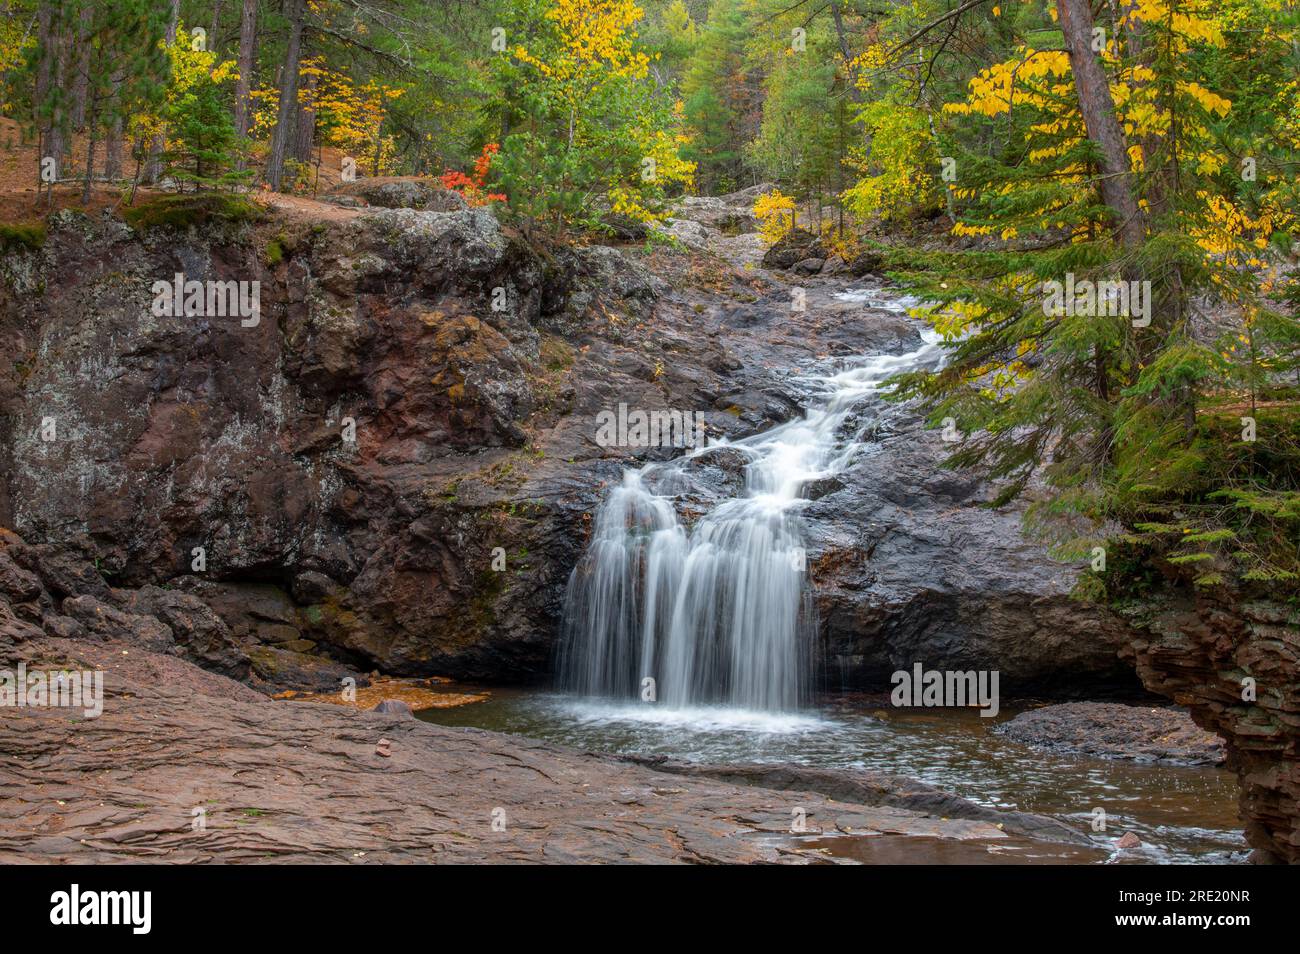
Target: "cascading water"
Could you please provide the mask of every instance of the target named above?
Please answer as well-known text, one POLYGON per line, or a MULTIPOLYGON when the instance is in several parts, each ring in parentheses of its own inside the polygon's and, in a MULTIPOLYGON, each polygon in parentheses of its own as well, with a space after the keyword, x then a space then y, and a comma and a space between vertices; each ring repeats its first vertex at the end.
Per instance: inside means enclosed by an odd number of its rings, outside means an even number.
MULTIPOLYGON (((857 405, 892 375, 916 367, 937 364, 942 354, 937 337, 926 332, 922 348, 908 354, 873 356, 852 361, 845 371, 806 378, 818 396, 804 416, 738 442, 713 442, 672 461, 625 472, 622 484, 612 489, 597 512, 591 544, 569 579, 560 665, 562 687, 577 693, 628 701, 643 697, 649 679, 660 706, 721 705, 768 712, 791 712, 806 700, 817 623, 807 578, 800 511, 809 502, 801 496, 806 484, 841 472, 859 446, 856 435, 846 439, 840 430, 857 405), (672 499, 693 486, 692 461, 722 448, 734 450, 745 458, 743 492, 716 505, 687 528, 672 499)), ((898 299, 871 304, 899 311, 914 303, 898 299)), ((849 291, 839 297, 866 302, 868 292, 849 291)))

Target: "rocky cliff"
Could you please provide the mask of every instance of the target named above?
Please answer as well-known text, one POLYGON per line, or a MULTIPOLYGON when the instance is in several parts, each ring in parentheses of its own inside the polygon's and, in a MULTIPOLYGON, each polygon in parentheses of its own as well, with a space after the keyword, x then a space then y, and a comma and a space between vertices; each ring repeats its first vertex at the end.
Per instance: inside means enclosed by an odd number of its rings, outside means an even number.
MULTIPOLYGON (((753 265, 754 238, 696 223, 709 252, 533 248, 481 210, 432 211, 428 208, 329 208, 319 219, 278 215, 268 222, 130 227, 115 218, 56 214, 41 249, 12 249, 0 258, 0 332, 13 359, 0 368, 0 522, 21 534, 56 603, 45 610, 45 628, 72 635, 99 611, 71 600, 88 596, 119 613, 160 612, 183 595, 208 608, 233 639, 210 635, 207 666, 274 684, 311 687, 334 682, 341 666, 519 682, 548 678, 563 592, 603 491, 635 458, 672 452, 599 447, 595 415, 618 406, 701 411, 711 435, 743 435, 795 416, 810 394, 804 373, 848 355, 909 350, 920 340, 902 309, 879 309, 838 293, 863 278, 825 275, 806 280, 807 309, 792 310, 788 285, 753 265), (156 313, 154 283, 184 280, 260 283, 259 320, 156 313), (64 566, 93 567, 94 580, 59 581, 64 566)), ((946 448, 907 407, 866 406, 855 423, 865 444, 842 479, 812 490, 809 560, 823 621, 822 671, 825 683, 880 687, 891 670, 912 665, 1000 668, 1004 693, 1136 686, 1115 652, 1130 634, 1118 617, 1068 599, 1072 569, 1053 564, 1019 535, 1017 514, 985 511, 985 488, 938 466, 946 448)), ((701 461, 701 484, 723 494, 737 479, 723 458, 701 461)))
POLYGON ((1293 607, 1266 600, 1233 599, 1206 595, 1170 595, 1133 605, 1132 614, 1143 634, 1121 652, 1136 668, 1146 686, 1186 706, 1198 724, 1225 739, 1228 766, 1236 771, 1241 787, 1241 810, 1249 843, 1255 848, 1254 861, 1300 863, 1300 614, 1293 607))

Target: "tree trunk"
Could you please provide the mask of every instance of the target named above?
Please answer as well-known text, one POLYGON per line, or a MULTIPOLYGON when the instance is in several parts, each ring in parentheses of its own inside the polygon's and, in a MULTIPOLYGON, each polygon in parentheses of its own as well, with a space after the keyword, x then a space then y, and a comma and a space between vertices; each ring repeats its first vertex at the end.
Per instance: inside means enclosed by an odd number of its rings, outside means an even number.
POLYGON ((74 63, 71 81, 72 93, 71 98, 70 117, 73 130, 82 129, 86 119, 87 98, 90 82, 91 51, 88 39, 94 15, 93 7, 88 5, 81 10, 78 22, 73 29, 74 63))
MULTIPOLYGON (((149 184, 156 182, 161 174, 161 155, 164 143, 161 136, 155 136, 149 146, 145 172, 141 180, 149 184)), ((176 42, 180 8, 180 0, 171 0, 171 10, 169 22, 165 37, 166 46, 170 46, 176 42)))
POLYGON ((848 93, 851 100, 856 103, 862 102, 862 91, 857 85, 852 64, 854 57, 844 28, 840 6, 838 0, 830 0, 830 10, 845 71, 848 93))
POLYGON ((300 92, 296 106, 292 147, 289 152, 293 159, 302 163, 310 163, 314 146, 315 112, 314 106, 303 103, 304 93, 309 103, 314 102, 314 94, 319 78, 314 74, 307 77, 300 92))
POLYGON ((272 137, 267 167, 267 178, 273 190, 280 191, 283 178, 284 160, 292 132, 293 121, 297 110, 297 97, 304 14, 304 0, 286 0, 286 10, 291 26, 281 78, 281 89, 276 124, 272 137))
MULTIPOLYGON (((239 73, 235 88, 234 123, 237 132, 242 136, 247 136, 251 125, 251 99, 250 95, 257 31, 257 0, 244 0, 242 7, 237 68, 239 73)), ((238 167, 241 171, 246 164, 242 155, 238 163, 238 167)))
POLYGON ((1131 172, 1126 143, 1101 62, 1091 46, 1094 21, 1087 0, 1056 0, 1058 16, 1068 51, 1081 114, 1089 137, 1100 149, 1100 190, 1102 199, 1113 212, 1116 239, 1127 248, 1137 247, 1144 239, 1145 230, 1143 218, 1130 184, 1131 172))
POLYGON ((222 0, 215 0, 213 7, 213 12, 207 38, 207 50, 215 52, 217 47, 216 38, 220 23, 220 18, 223 4, 222 0))
MULTIPOLYGON (((42 109, 50 93, 56 55, 54 43, 54 13, 50 3, 43 1, 38 11, 38 43, 42 54, 36 70, 33 104, 33 118, 39 131, 38 148, 38 194, 45 186, 44 179, 40 176, 45 158, 51 155, 51 148, 53 144, 52 121, 42 116, 42 109)), ((53 152, 56 165, 58 161, 57 152, 53 152)), ((53 186, 52 182, 49 187, 52 193, 53 186)))
POLYGON ((88 106, 87 143, 87 154, 85 175, 82 196, 82 206, 88 205, 91 197, 91 186, 94 169, 94 164, 98 115, 98 100, 93 89, 92 89, 88 106))

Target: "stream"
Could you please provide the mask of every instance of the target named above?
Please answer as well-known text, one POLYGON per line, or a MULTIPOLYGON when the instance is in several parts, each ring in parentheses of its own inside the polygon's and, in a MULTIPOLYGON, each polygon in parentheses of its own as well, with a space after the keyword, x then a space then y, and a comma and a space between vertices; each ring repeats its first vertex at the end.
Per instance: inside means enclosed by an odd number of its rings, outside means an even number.
MULTIPOLYGON (((809 370, 798 379, 808 395, 803 416, 742 440, 724 441, 626 472, 596 512, 591 542, 569 581, 558 661, 558 692, 492 689, 483 703, 419 712, 426 721, 510 732, 586 750, 720 763, 779 762, 884 772, 916 779, 983 804, 1054 816, 1086 833, 1097 807, 1106 809, 1108 833, 1096 837, 1099 847, 1113 844, 1116 833, 1135 832, 1143 847, 1109 857, 1122 863, 1239 862, 1247 852, 1237 815, 1235 778, 1227 770, 1048 755, 994 735, 989 728, 1018 710, 1005 702, 996 720, 967 709, 894 710, 883 697, 819 693, 813 650, 817 623, 807 571, 800 514, 806 485, 840 473, 860 448, 869 425, 858 413, 890 376, 913 368, 941 366, 944 354, 937 335, 925 329, 919 347, 907 353, 862 355, 809 370), (728 497, 701 485, 696 459, 722 451, 742 461, 743 485, 728 497), (683 498, 699 499, 713 492, 716 503, 692 520, 678 511, 683 498)), ((835 297, 902 314, 915 301, 882 292, 844 289, 835 297)), ((1078 849, 1063 847, 1034 861, 1079 861, 1078 849)), ((938 861, 896 853, 863 860, 938 861)), ((976 860, 960 847, 952 860, 976 860)))
MULTIPOLYGON (((486 701, 452 708, 420 710, 417 717, 440 725, 477 727, 536 738, 582 750, 647 755, 714 763, 785 762, 817 766, 876 770, 913 778, 992 807, 1011 808, 1058 817, 1080 831, 1089 832, 1095 806, 1106 810, 1110 842, 1117 832, 1134 831, 1144 844, 1117 857, 1121 863, 1243 863, 1248 850, 1238 819, 1236 776, 1224 769, 1206 766, 1177 766, 1048 754, 991 734, 991 724, 1013 717, 1018 710, 1008 704, 995 720, 982 718, 973 710, 890 710, 887 700, 854 694, 827 694, 802 713, 781 715, 727 707, 669 708, 638 703, 610 703, 553 692, 493 688, 486 701)), ((1072 860, 1072 851, 1062 846, 1060 861, 1072 860)), ((919 862, 940 860, 928 853, 919 862)))

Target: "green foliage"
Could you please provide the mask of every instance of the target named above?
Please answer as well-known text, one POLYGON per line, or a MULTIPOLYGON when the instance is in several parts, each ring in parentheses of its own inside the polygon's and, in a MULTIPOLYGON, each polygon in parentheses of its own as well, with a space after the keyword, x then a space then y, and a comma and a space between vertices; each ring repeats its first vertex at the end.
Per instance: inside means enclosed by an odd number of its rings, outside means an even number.
MULTIPOLYGON (((1106 65, 1137 169, 1131 184, 1148 217, 1142 242, 1121 245, 1095 173, 1100 156, 1080 117, 1070 67, 1050 21, 1024 7, 997 45, 1009 58, 975 75, 966 96, 924 120, 937 123, 939 152, 908 156, 907 141, 924 142, 921 109, 906 132, 873 138, 871 161, 879 170, 848 193, 858 210, 905 217, 915 213, 904 189, 886 190, 892 153, 898 181, 937 179, 939 154, 955 158, 953 234, 978 239, 980 250, 924 253, 900 249, 891 260, 895 274, 928 304, 917 310, 949 338, 950 356, 942 370, 901 377, 898 395, 921 398, 936 426, 950 417, 967 437, 950 459, 952 466, 977 467, 1002 484, 996 505, 1018 497, 1040 478, 1047 484, 1028 507, 1028 524, 1064 557, 1076 559, 1103 545, 1113 566, 1105 575, 1086 574, 1081 591, 1095 598, 1122 598, 1164 580, 1202 588, 1241 587, 1272 595, 1300 593, 1300 388, 1295 384, 1300 327, 1287 283, 1261 277, 1278 225, 1295 226, 1294 211, 1279 207, 1276 187, 1245 180, 1225 158, 1271 124, 1260 104, 1290 100, 1297 55, 1277 30, 1276 12, 1186 5, 1187 21, 1167 21, 1150 5, 1142 11, 1143 45, 1110 47, 1106 65), (1108 309, 1099 295, 1089 307, 1057 308, 1047 283, 1122 282, 1130 296, 1149 283, 1145 310, 1108 309), (1273 62, 1279 70, 1265 80, 1250 63, 1273 62)), ((904 123, 889 102, 925 101, 904 83, 892 83, 863 114, 872 122, 904 123)), ((1274 141, 1270 163, 1299 153, 1274 141)))
POLYGON ((509 131, 491 165, 492 185, 508 196, 508 211, 530 228, 538 226, 558 236, 573 226, 594 228, 606 212, 651 222, 663 213, 663 201, 670 190, 689 184, 693 167, 679 156, 675 117, 668 97, 647 81, 649 59, 634 30, 642 11, 628 0, 594 4, 589 0, 513 0, 504 30, 514 41, 509 55, 498 58, 492 72, 492 90, 502 109, 502 123, 509 131))
POLYGON ((163 113, 167 128, 167 146, 162 155, 164 173, 180 183, 189 183, 195 189, 230 189, 247 182, 253 173, 238 167, 244 152, 244 142, 235 129, 228 105, 229 90, 205 69, 183 93, 168 104, 163 113))
POLYGON ((839 163, 844 141, 852 135, 848 111, 844 108, 830 37, 819 31, 806 39, 807 48, 796 54, 778 46, 768 65, 762 109, 762 121, 756 137, 744 150, 749 161, 765 177, 788 185, 801 194, 836 191, 844 185, 839 163))
POLYGON ((749 24, 740 0, 715 0, 711 7, 709 19, 701 32, 683 78, 681 92, 690 141, 682 154, 697 165, 700 186, 709 193, 728 192, 743 184, 745 147, 757 130, 761 109, 756 80, 745 58, 745 42, 749 32, 749 24))

